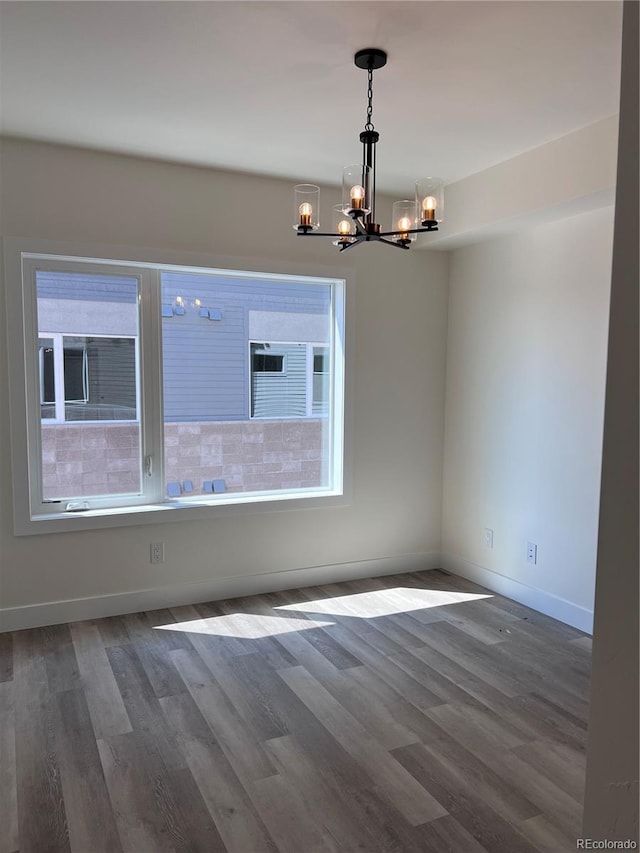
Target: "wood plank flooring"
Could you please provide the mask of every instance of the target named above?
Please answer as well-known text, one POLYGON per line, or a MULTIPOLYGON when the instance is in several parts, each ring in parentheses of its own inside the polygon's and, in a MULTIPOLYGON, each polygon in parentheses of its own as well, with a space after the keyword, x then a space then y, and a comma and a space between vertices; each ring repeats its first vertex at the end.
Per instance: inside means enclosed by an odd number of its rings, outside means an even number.
POLYGON ((0 853, 163 853, 169 851, 248 853, 386 852, 391 853, 553 853, 574 850, 581 826, 590 659, 590 640, 578 631, 442 571, 428 571, 0 634, 0 853))

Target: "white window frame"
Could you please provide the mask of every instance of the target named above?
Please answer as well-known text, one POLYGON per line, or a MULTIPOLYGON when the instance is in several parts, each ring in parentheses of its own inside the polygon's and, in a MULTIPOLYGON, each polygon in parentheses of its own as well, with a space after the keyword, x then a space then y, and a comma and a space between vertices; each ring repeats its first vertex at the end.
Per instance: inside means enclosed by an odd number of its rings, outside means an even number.
POLYGON ((58 375, 60 372, 57 361, 60 357, 56 348, 55 334, 47 335, 40 332, 38 342, 38 367, 40 375, 40 380, 39 384, 40 390, 40 401, 41 405, 54 405, 56 410, 56 415, 52 418, 42 418, 48 423, 57 423, 57 402, 59 394, 59 382, 58 375), (54 384, 54 399, 49 401, 45 400, 45 383, 44 356, 43 347, 40 346, 40 341, 46 338, 51 338, 53 358, 54 384))
MULTIPOLYGON (((314 275, 291 272, 263 272, 263 263, 233 259, 235 267, 224 267, 199 257, 198 264, 182 262, 165 251, 156 262, 148 260, 148 250, 120 251, 103 247, 91 254, 46 242, 4 238, 5 276, 9 296, 7 317, 10 388, 11 448, 14 486, 14 532, 19 535, 89 529, 210 517, 221 514, 339 506, 345 503, 344 439, 345 433, 345 311, 347 294, 345 270, 313 270, 314 275), (162 401, 161 308, 161 275, 162 271, 260 278, 271 280, 330 284, 332 288, 331 338, 329 344, 333 410, 327 424, 327 439, 333 450, 330 461, 328 486, 255 493, 230 493, 169 500, 164 494, 162 401), (40 394, 37 338, 52 336, 38 333, 35 270, 68 270, 71 265, 88 272, 128 275, 139 279, 140 328, 139 333, 140 420, 144 469, 141 494, 86 498, 90 508, 75 512, 73 507, 33 499, 40 494, 42 456, 40 440, 40 394)), ((71 503, 85 503, 80 497, 71 503)))

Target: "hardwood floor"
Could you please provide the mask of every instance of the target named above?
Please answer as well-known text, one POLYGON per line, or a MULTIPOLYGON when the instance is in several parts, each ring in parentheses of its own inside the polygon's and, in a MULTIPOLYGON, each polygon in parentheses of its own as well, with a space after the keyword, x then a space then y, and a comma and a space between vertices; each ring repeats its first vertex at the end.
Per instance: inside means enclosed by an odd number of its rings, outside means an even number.
POLYGON ((169 851, 314 853, 318 851, 393 851, 397 853, 527 853, 574 850, 581 827, 590 654, 590 640, 578 631, 442 571, 428 571, 0 634, 0 853, 159 853, 169 851))

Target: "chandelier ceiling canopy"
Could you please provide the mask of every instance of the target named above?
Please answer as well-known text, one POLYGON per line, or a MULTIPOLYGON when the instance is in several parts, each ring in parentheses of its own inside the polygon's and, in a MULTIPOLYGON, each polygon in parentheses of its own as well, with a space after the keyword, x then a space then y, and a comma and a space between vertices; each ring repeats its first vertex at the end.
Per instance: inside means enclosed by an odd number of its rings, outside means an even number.
POLYGON ((416 182, 414 198, 393 202, 391 230, 384 231, 376 219, 376 146, 380 137, 373 124, 373 72, 385 66, 387 61, 387 52, 378 48, 365 48, 354 55, 354 66, 367 71, 368 79, 366 124, 359 137, 363 150, 362 163, 343 167, 342 202, 333 206, 333 232, 321 232, 319 220, 319 187, 312 184, 299 184, 294 189, 294 228, 299 236, 317 236, 330 237, 341 252, 365 242, 380 242, 408 250, 418 233, 437 231, 442 218, 444 207, 443 181, 438 178, 424 178, 416 182))

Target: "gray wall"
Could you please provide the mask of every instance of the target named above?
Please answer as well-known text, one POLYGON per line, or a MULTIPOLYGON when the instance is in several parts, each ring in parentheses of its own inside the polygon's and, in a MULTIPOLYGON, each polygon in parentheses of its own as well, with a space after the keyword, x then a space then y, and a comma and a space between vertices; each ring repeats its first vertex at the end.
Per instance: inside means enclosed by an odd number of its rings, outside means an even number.
POLYGON ((639 463, 638 458, 638 289, 639 273, 638 250, 638 102, 638 53, 639 3, 625 1, 624 10, 621 111, 605 417, 596 590, 595 623, 585 806, 583 835, 596 839, 640 841, 638 827, 638 677, 639 673, 638 642, 639 585, 638 570, 639 463))

